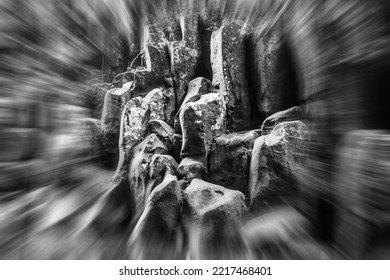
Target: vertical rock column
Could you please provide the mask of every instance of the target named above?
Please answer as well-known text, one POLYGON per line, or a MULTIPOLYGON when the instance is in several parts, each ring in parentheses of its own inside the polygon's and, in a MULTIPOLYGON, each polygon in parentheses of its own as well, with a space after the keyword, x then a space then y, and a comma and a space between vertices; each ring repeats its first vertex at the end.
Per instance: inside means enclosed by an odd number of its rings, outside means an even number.
POLYGON ((232 22, 223 24, 217 31, 212 32, 210 48, 211 48, 211 60, 213 75, 213 79, 212 83, 215 90, 219 92, 224 96, 227 103, 227 128, 228 132, 235 132, 250 129, 250 114, 251 110, 246 72, 245 57, 245 49, 244 40, 248 29, 245 25, 238 22, 232 22))

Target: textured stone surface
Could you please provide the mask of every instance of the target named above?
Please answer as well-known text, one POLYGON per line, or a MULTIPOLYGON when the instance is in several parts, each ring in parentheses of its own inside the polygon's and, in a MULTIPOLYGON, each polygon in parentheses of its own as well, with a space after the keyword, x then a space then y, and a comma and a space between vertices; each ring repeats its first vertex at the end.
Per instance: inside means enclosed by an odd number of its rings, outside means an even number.
POLYGON ((137 97, 131 99, 127 104, 122 116, 123 128, 123 141, 122 146, 130 148, 135 144, 143 139, 147 126, 147 122, 149 121, 150 111, 149 107, 142 97, 137 97))
POLYGON ((129 82, 123 85, 120 89, 117 88, 109 90, 105 93, 103 104, 101 119, 101 124, 103 132, 104 131, 112 129, 115 129, 119 131, 119 127, 121 119, 122 112, 124 108, 128 101, 131 97, 131 90, 133 83, 129 82))
POLYGON ((256 130, 245 132, 228 134, 217 137, 211 146, 210 152, 207 163, 207 172, 206 176, 207 180, 213 183, 221 185, 227 188, 240 191, 246 195, 248 194, 248 186, 249 170, 252 151, 255 139, 259 137, 260 131, 256 130))
POLYGON ((291 197, 296 197, 297 187, 297 182, 304 172, 303 165, 307 156, 308 140, 309 137, 307 128, 301 121, 295 121, 291 122, 286 122, 278 124, 268 136, 262 136, 256 139, 253 149, 252 157, 250 166, 249 185, 249 193, 252 207, 262 209, 262 208, 272 206, 291 197))
POLYGON ((176 95, 177 109, 181 106, 186 95, 189 82, 196 77, 196 71, 198 66, 201 62, 200 41, 200 37, 198 31, 198 17, 196 14, 183 15, 179 20, 181 21, 181 26, 182 40, 178 41, 169 42, 169 52, 171 59, 171 68, 174 81, 176 95))
POLYGON ((180 163, 177 170, 178 175, 182 175, 187 182, 188 183, 190 183, 194 178, 203 179, 203 177, 205 169, 205 165, 202 161, 203 158, 199 159, 195 157, 194 158, 186 157, 180 163))
POLYGON ((145 206, 145 203, 149 195, 147 187, 147 182, 149 170, 148 169, 148 165, 151 159, 154 154, 167 154, 167 148, 159 139, 156 134, 149 134, 141 143, 134 147, 133 152, 129 161, 129 167, 128 172, 130 188, 135 198, 136 202, 137 216, 139 217, 143 211, 145 206))
POLYGON ((262 135, 266 135, 270 133, 276 125, 282 122, 301 120, 301 122, 304 118, 304 115, 302 110, 299 106, 295 106, 286 110, 275 113, 270 116, 266 118, 262 124, 261 129, 262 135))
POLYGON ((145 210, 139 220, 128 242, 128 251, 131 259, 180 259, 184 257, 184 246, 181 232, 179 227, 180 211, 182 199, 179 185, 175 176, 167 175, 164 180, 153 190, 148 199, 145 210))
POLYGON ((218 258, 234 258, 233 254, 239 254, 235 246, 240 247, 239 238, 236 241, 236 230, 238 226, 245 222, 247 212, 247 208, 244 202, 244 196, 241 192, 227 189, 198 179, 193 179, 190 185, 184 190, 183 199, 184 197, 183 216, 184 227, 189 235, 189 245, 190 253, 192 258, 209 258, 213 259, 218 258), (233 246, 226 245, 232 242, 238 242, 233 246))
POLYGON ((164 105, 164 96, 162 90, 158 88, 151 90, 144 98, 144 102, 148 104, 150 112, 150 120, 158 119, 161 120, 165 120, 164 105))
POLYGON ((166 141, 172 145, 173 138, 174 134, 174 131, 172 127, 171 127, 165 122, 161 120, 150 120, 148 124, 149 131, 156 134, 166 141))
POLYGON ((213 32, 211 39, 211 60, 213 75, 213 79, 212 84, 214 89, 224 95, 227 103, 227 128, 229 132, 235 132, 249 129, 251 108, 248 89, 248 84, 246 72, 244 38, 248 30, 244 23, 236 22, 232 22, 223 24, 218 30, 213 32))
POLYGON ((184 99, 184 100, 175 116, 174 123, 175 134, 176 133, 181 134, 182 132, 181 133, 180 117, 179 119, 181 109, 185 106, 184 105, 190 102, 194 102, 200 99, 202 95, 206 94, 210 92, 211 83, 212 82, 202 77, 199 77, 189 82, 188 89, 188 91, 184 99))
POLYGON ((181 152, 181 157, 206 154, 213 139, 213 137, 221 135, 226 131, 225 118, 226 118, 225 103, 222 95, 215 93, 211 93, 202 96, 198 101, 187 103, 181 111, 180 115, 180 119, 183 135, 183 142, 181 152))

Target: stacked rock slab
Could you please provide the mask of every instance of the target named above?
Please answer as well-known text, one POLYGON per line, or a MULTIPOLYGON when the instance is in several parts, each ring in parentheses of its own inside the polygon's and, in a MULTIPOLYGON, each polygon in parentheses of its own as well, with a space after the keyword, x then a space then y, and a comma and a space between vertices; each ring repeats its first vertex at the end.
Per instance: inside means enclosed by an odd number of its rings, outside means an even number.
POLYGON ((182 200, 180 188, 176 177, 171 175, 167 175, 164 180, 151 193, 146 203, 146 207, 135 228, 128 242, 128 252, 131 259, 178 259, 183 258, 183 240, 181 235, 179 222, 180 218, 180 211, 182 200))
POLYGON ((213 183, 221 185, 227 188, 240 191, 247 196, 248 194, 248 185, 249 171, 252 149, 256 138, 260 137, 260 130, 253 130, 245 132, 226 134, 215 138, 214 142, 212 143, 207 162, 207 172, 206 176, 207 180, 213 183))
POLYGON ((291 198, 295 199, 297 194, 298 188, 297 183, 301 178, 304 171, 303 166, 307 155, 308 135, 307 127, 301 121, 293 121, 291 122, 284 122, 277 125, 269 135, 257 138, 254 145, 250 167, 249 184, 249 192, 252 209, 260 210, 268 207, 272 207, 282 202, 289 203, 291 198))
POLYGON ((334 189, 330 190, 335 193, 337 206, 336 210, 337 218, 335 230, 335 244, 351 259, 381 259, 389 255, 380 255, 380 251, 389 246, 388 239, 388 234, 390 203, 390 194, 388 173, 390 161, 389 145, 390 137, 388 131, 358 130, 349 133, 343 138, 338 149, 334 180, 334 189), (372 237, 375 231, 375 238, 372 237))
POLYGON ((245 47, 244 42, 247 31, 247 27, 243 24, 238 22, 224 23, 218 30, 212 33, 211 42, 211 62, 213 74, 213 79, 212 84, 215 90, 219 92, 224 96, 227 103, 227 128, 229 132, 236 132, 250 129, 250 119, 251 109, 246 72, 245 57, 245 47))
POLYGON ((246 220, 247 208, 244 201, 244 196, 241 192, 227 189, 217 185, 198 179, 193 179, 190 185, 184 190, 183 197, 183 221, 185 229, 189 237, 189 247, 191 258, 194 259, 238 258, 243 257, 241 249, 240 237, 237 236, 237 228, 246 220))
POLYGON ((209 149, 209 147, 214 137, 222 135, 226 130, 225 118, 226 118, 225 104, 224 97, 218 93, 211 93, 202 96, 198 101, 185 104, 180 113, 180 121, 183 135, 181 153, 181 157, 183 158, 187 156, 198 155, 206 155, 209 149))

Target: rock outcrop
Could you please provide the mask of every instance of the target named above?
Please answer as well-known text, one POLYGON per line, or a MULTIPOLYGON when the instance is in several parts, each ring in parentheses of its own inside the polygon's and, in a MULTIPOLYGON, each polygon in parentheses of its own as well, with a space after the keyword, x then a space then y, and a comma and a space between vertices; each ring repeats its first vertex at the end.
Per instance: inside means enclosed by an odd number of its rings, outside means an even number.
POLYGON ((145 210, 139 220, 128 242, 128 253, 131 259, 180 259, 184 258, 183 241, 180 226, 180 211, 182 199, 179 185, 175 176, 167 175, 164 180, 152 192, 147 200, 145 210))
POLYGON ((253 146, 256 138, 260 136, 260 130, 253 130, 251 131, 238 133, 234 133, 223 135, 216 137, 211 146, 207 162, 207 172, 206 177, 208 181, 221 185, 229 189, 238 190, 247 196, 248 196, 248 186, 249 170, 253 146))
POLYGON ((183 133, 182 146, 180 155, 183 157, 197 155, 206 155, 213 138, 226 132, 226 126, 225 122, 226 118, 225 102, 223 96, 217 93, 211 93, 202 96, 198 101, 186 103, 180 113, 180 121, 183 133))
POLYGON ((212 82, 213 88, 224 96, 227 104, 227 126, 228 132, 237 132, 249 129, 251 108, 248 87, 248 83, 246 74, 245 55, 245 44, 244 46, 245 37, 249 27, 242 23, 238 22, 224 23, 220 28, 212 33, 210 45, 211 49, 211 62, 213 74, 213 80, 212 82))
MULTIPOLYGON (((220 186, 209 183, 199 179, 193 179, 190 185, 184 191, 183 196, 184 200, 183 211, 183 219, 184 226, 189 237, 189 247, 191 258, 209 258, 213 259, 218 258, 229 258, 242 257, 241 251, 226 245, 229 243, 235 241, 239 243, 240 238, 236 237, 236 229, 245 222, 248 209, 247 208, 244 201, 244 196, 241 192, 224 188, 220 186)), ((239 249, 242 244, 235 244, 239 249)))
POLYGON ((257 138, 254 145, 250 167, 249 184, 249 192, 252 208, 256 208, 263 209, 277 204, 283 201, 286 202, 290 199, 297 196, 298 189, 297 182, 304 172, 303 167, 307 154, 309 136, 307 128, 301 121, 293 121, 291 122, 284 122, 277 125, 269 135, 257 138))

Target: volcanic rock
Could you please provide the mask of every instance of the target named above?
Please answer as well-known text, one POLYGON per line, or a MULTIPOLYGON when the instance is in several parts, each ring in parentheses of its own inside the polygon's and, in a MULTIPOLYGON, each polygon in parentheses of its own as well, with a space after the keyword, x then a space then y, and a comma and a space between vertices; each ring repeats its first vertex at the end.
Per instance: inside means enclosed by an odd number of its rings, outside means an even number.
POLYGON ((175 176, 167 175, 162 183, 157 186, 152 192, 147 200, 145 210, 139 220, 128 242, 128 248, 131 259, 178 259, 183 258, 183 247, 182 238, 180 232, 180 211, 182 200, 180 188, 175 176))
POLYGON ((227 128, 229 132, 235 132, 249 129, 251 109, 248 88, 245 60, 245 47, 244 43, 246 34, 248 29, 245 25, 238 22, 232 22, 223 24, 217 31, 212 32, 211 43, 211 60, 213 75, 213 79, 212 84, 215 90, 219 92, 225 97, 227 104, 227 128))
POLYGON ((281 202, 287 202, 288 199, 296 197, 297 189, 297 181, 302 176, 304 163, 307 155, 308 135, 307 127, 301 121, 293 121, 291 122, 284 122, 277 125, 269 135, 257 138, 254 145, 250 167, 249 184, 249 193, 253 208, 261 209, 265 207, 273 206, 281 202))
POLYGON ((190 102, 194 102, 200 99, 202 95, 206 94, 210 92, 211 82, 211 81, 201 77, 199 77, 189 82, 188 91, 180 108, 175 116, 175 121, 174 125, 175 133, 181 134, 182 133, 181 129, 180 120, 179 115, 180 117, 180 112, 184 105, 190 102))
POLYGON ((207 180, 213 183, 221 185, 229 189, 238 190, 247 196, 248 192, 248 184, 249 170, 252 151, 255 139, 259 137, 260 131, 256 130, 245 132, 228 134, 217 137, 211 146, 210 152, 207 163, 207 172, 206 176, 207 180))
POLYGON ((205 166, 204 162, 201 161, 201 159, 186 157, 180 163, 177 170, 178 175, 180 175, 184 177, 188 184, 189 183, 195 178, 202 179, 203 179, 203 175, 205 170, 205 166))
MULTIPOLYGON (((220 186, 209 183, 199 179, 193 179, 190 185, 184 190, 183 215, 184 226, 189 237, 189 247, 192 258, 228 258, 233 257, 229 253, 223 250, 228 248, 237 252, 236 248, 227 244, 236 241, 236 229, 246 220, 247 208, 244 201, 244 196, 241 192, 224 188, 220 186)), ((238 246, 238 244, 232 243, 238 246)))
POLYGON ((145 203, 150 193, 147 193, 147 180, 149 172, 148 166, 154 154, 167 154, 167 147, 159 139, 156 134, 150 134, 139 144, 134 147, 133 152, 129 161, 129 167, 128 172, 130 188, 133 193, 136 203, 137 214, 138 218, 143 211, 145 206, 145 203))
POLYGON ((214 137, 219 136, 226 131, 225 120, 226 115, 225 106, 225 102, 222 95, 215 93, 211 93, 202 96, 198 101, 185 104, 180 114, 180 121, 183 133, 183 142, 181 152, 181 157, 206 154, 214 137))

